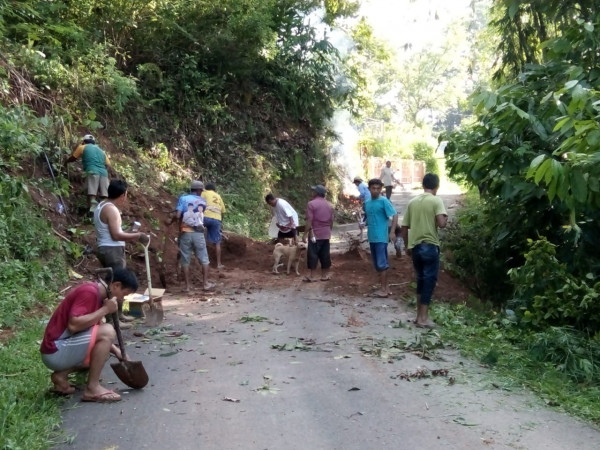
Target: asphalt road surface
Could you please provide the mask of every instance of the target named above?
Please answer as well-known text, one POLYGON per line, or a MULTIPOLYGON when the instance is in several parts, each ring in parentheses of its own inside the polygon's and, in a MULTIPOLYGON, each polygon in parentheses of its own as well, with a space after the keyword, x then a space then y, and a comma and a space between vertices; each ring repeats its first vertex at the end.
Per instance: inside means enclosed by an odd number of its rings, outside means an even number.
POLYGON ((267 290, 255 284, 224 290, 207 301, 181 296, 165 297, 166 319, 162 328, 149 329, 141 325, 126 332, 127 350, 133 360, 141 360, 150 376, 150 384, 141 391, 128 390, 116 377, 108 365, 103 372, 103 382, 123 393, 123 401, 112 404, 80 403, 81 390, 65 404, 63 426, 65 442, 55 448, 96 450, 105 449, 346 449, 600 449, 599 429, 545 406, 542 401, 525 391, 504 389, 487 369, 459 357, 452 349, 439 348, 422 360, 419 343, 437 341, 435 331, 427 334, 406 322, 415 312, 396 300, 332 295, 324 291, 325 282, 304 283, 291 275, 288 289, 267 290), (410 343, 414 353, 378 343, 385 338, 410 343), (439 376, 431 376, 436 368, 439 376))

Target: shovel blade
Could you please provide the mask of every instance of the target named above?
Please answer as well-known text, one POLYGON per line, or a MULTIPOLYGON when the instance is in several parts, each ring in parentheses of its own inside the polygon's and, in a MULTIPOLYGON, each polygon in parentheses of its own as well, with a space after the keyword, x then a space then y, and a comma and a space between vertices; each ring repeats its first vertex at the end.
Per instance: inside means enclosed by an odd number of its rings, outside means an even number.
POLYGON ((149 380, 147 373, 141 361, 121 361, 116 363, 112 363, 111 367, 119 379, 128 386, 134 389, 140 389, 146 386, 149 380))
POLYGON ((164 319, 164 312, 162 306, 162 302, 159 300, 155 300, 150 303, 149 302, 148 306, 144 305, 143 311, 145 316, 145 325, 152 327, 159 325, 164 319))

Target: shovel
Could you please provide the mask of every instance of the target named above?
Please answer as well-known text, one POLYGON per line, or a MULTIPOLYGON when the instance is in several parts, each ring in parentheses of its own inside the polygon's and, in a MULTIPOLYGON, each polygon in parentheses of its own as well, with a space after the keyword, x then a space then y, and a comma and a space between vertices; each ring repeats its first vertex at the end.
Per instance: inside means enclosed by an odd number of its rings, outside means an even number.
POLYGON ((144 246, 145 261, 148 282, 149 308, 145 311, 146 319, 145 324, 151 327, 154 327, 158 325, 163 321, 164 317, 164 312, 162 306, 162 302, 160 301, 154 302, 152 295, 152 289, 151 274, 149 258, 149 250, 150 241, 144 246))
MULTIPOLYGON (((119 379, 128 386, 134 389, 140 389, 146 386, 149 380, 147 373, 141 361, 130 361, 126 360, 126 354, 118 318, 118 312, 112 314, 113 325, 115 329, 122 358, 119 362, 111 364, 111 367, 119 379)), ((108 285, 101 280, 107 290, 108 297, 111 298, 110 287, 112 280, 112 268, 103 268, 96 270, 98 276, 102 273, 108 273, 110 278, 108 285)))

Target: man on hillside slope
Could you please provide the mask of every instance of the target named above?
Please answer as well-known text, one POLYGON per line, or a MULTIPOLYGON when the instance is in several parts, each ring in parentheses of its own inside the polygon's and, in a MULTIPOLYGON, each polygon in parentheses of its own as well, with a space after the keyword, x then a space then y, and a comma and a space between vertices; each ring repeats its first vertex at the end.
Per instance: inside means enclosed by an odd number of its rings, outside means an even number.
POLYGON ((100 385, 100 374, 111 352, 119 359, 122 359, 120 348, 113 344, 116 334, 111 324, 101 323, 103 317, 116 311, 126 295, 133 293, 138 289, 138 283, 134 273, 126 269, 116 269, 106 282, 85 282, 69 292, 59 305, 48 322, 40 348, 43 363, 53 371, 51 378, 54 392, 60 395, 71 395, 77 390, 69 383, 68 374, 80 369, 89 369, 87 383, 81 399, 82 401, 106 403, 120 401, 121 395, 100 385))
POLYGON ((273 209, 273 212, 276 218, 276 224, 279 229, 278 238, 280 242, 287 238, 292 239, 293 245, 297 245, 297 228, 299 224, 298 214, 290 204, 286 200, 275 197, 272 193, 268 193, 265 198, 266 203, 270 205, 273 209))
POLYGON ((100 147, 96 145, 95 138, 89 134, 84 136, 82 142, 65 162, 65 167, 70 163, 75 161, 80 158, 82 159, 83 169, 86 174, 86 182, 88 202, 88 207, 92 210, 93 203, 97 201, 98 192, 101 200, 107 197, 107 191, 109 183, 108 178, 108 169, 110 166, 110 161, 107 155, 100 147))
MULTIPOLYGON (((126 241, 137 241, 145 245, 149 242, 150 236, 140 232, 123 232, 122 227, 122 220, 119 208, 125 205, 127 201, 127 183, 123 180, 112 180, 109 185, 107 191, 108 198, 98 204, 94 212, 93 220, 96 232, 97 246, 96 254, 103 267, 109 267, 113 269, 124 269, 126 265, 125 247, 126 241)), ((127 316, 122 313, 122 303, 118 306, 120 324, 123 329, 130 328, 132 324, 126 323, 132 321, 133 317, 127 316)))
POLYGON ((438 233, 438 228, 444 228, 447 224, 447 214, 442 200, 436 196, 439 186, 439 176, 429 173, 423 179, 424 193, 414 198, 408 203, 402 224, 402 236, 407 246, 407 253, 412 259, 417 278, 417 317, 415 322, 418 327, 429 328, 435 327, 435 323, 428 318, 428 310, 434 289, 436 285, 439 268, 440 243, 438 233))
POLYGON ((176 209, 176 217, 179 221, 180 230, 179 247, 181 260, 180 261, 184 274, 186 286, 185 291, 189 293, 191 289, 189 269, 191 261, 192 253, 194 253, 202 267, 203 285, 203 290, 210 290, 215 286, 208 281, 209 271, 209 260, 204 233, 204 227, 203 223, 198 223, 199 218, 205 213, 207 202, 201 195, 205 185, 200 181, 195 180, 191 182, 190 193, 182 195, 179 199, 176 209), (192 209, 193 212, 198 214, 193 215, 193 221, 186 220, 184 216, 188 209, 192 209))
POLYGON ((326 281, 330 280, 329 270, 331 266, 330 245, 331 231, 333 226, 334 214, 333 206, 325 199, 326 192, 326 188, 321 185, 312 186, 312 200, 308 202, 306 213, 306 221, 305 230, 302 237, 303 242, 307 242, 307 234, 310 238, 308 243, 307 256, 307 266, 310 271, 310 275, 303 280, 309 282, 316 281, 315 273, 319 261, 321 265, 321 281, 326 281))
POLYGON ((204 213, 204 226, 206 229, 206 239, 209 244, 214 244, 217 262, 217 269, 221 270, 226 267, 221 263, 221 245, 222 235, 221 231, 222 225, 223 215, 226 211, 224 203, 220 195, 215 190, 216 188, 214 183, 207 183, 201 196, 206 200, 206 209, 204 213))

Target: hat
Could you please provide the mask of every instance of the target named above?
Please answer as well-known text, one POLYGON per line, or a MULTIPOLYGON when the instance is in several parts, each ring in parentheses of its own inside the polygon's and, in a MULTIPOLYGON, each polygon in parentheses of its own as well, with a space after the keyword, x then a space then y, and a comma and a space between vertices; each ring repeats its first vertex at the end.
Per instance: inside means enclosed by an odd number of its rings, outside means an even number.
POLYGON ((326 192, 327 192, 326 188, 322 185, 318 184, 320 185, 311 186, 311 189, 316 192, 319 196, 325 196, 326 192))
POLYGON ((195 180, 193 181, 192 181, 190 190, 204 190, 204 183, 200 181, 196 180, 195 180))
POLYGON ((90 134, 86 134, 83 138, 82 140, 85 141, 95 141, 95 138, 90 134))
POLYGON ((354 178, 353 182, 361 182, 363 181, 362 178, 361 178, 357 176, 357 177, 354 178))

